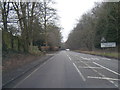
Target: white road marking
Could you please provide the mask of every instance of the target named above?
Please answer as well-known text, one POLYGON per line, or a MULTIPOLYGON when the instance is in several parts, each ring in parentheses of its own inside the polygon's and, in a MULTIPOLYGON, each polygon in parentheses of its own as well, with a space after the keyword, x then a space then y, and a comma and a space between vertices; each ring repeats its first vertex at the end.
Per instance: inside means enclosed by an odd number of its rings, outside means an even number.
POLYGON ((90 58, 93 60, 100 60, 97 58, 90 58))
POLYGON ((65 54, 68 56, 69 60, 72 60, 69 55, 65 54))
MULTIPOLYGON (((74 63, 73 64, 74 66, 81 77, 82 77, 83 81, 86 81, 85 77, 84 77, 80 71, 74 63)), ((72 60, 69 55, 67 55, 67 53, 65 54, 68 56, 69 60, 72 60)))
POLYGON ((74 66, 78 72, 81 77, 82 77, 83 81, 86 81, 85 77, 83 75, 74 63, 73 64, 74 66))
POLYGON ((110 60, 112 59, 106 58, 102 58, 100 59, 110 60))
MULTIPOLYGON (((90 60, 88 58, 80 57, 77 56, 76 58, 80 60, 80 62, 81 62, 88 66, 88 67, 92 67, 90 66, 86 63, 81 60, 80 58, 87 60, 90 60)), ((94 72, 98 73, 100 76, 105 77, 106 77, 106 76, 96 70, 94 69, 96 68, 91 68, 94 72)), ((109 79, 105 79, 108 81, 113 84, 115 85, 113 86, 116 86, 118 89, 118 85, 116 84, 115 84, 116 83, 109 79)), ((79 70, 75 64, 73 64, 78 71, 79 71, 79 70)))
POLYGON ((50 55, 51 56, 52 55, 56 55, 54 54, 47 54, 45 55, 50 55))
POLYGON ((21 81, 13 88, 15 88, 28 78, 35 72, 40 68, 35 69, 34 71, 21 81))
POLYGON ((99 64, 95 62, 92 62, 95 64, 111 72, 117 75, 120 75, 120 74, 106 67, 99 64))
POLYGON ((92 58, 80 57, 81 58, 85 60, 100 60, 97 58, 92 58))
POLYGON ((70 57, 68 58, 71 60, 72 60, 70 57))
POLYGON ((97 79, 103 79, 108 80, 119 81, 120 79, 111 78, 105 77, 99 77, 87 76, 87 78, 91 78, 94 79, 92 78, 97 79))
MULTIPOLYGON (((24 81, 28 78, 39 69, 45 65, 49 60, 45 62, 43 64, 37 68, 31 73, 26 77, 13 87, 13 88, 17 88, 17 86, 21 84, 22 82, 23 84, 23 80, 24 81)), ((51 59, 51 58, 50 57, 50 59, 51 59)))
POLYGON ((70 60, 71 60, 71 59, 67 53, 65 51, 65 53, 70 60))
MULTIPOLYGON (((107 77, 96 70, 92 68, 91 68, 94 72, 98 73, 100 76, 105 77, 107 77)), ((111 80, 106 79, 111 83, 115 85, 113 86, 116 86, 118 89, 118 85, 116 84, 114 84, 116 83, 111 80)), ((86 66, 90 67, 88 64, 80 60, 80 61, 86 65, 86 66)), ((78 56, 77 58, 79 59, 78 56)))
POLYGON ((86 68, 84 69, 88 68, 92 69, 90 68, 101 69, 103 68, 99 67, 83 67, 79 66, 79 68, 86 68))
POLYGON ((80 57, 85 60, 90 60, 90 58, 80 57))
MULTIPOLYGON (((96 70, 92 68, 91 68, 94 72, 98 73, 100 76, 105 77, 106 77, 106 76, 96 70)), ((107 80, 111 83, 115 85, 114 86, 118 87, 119 86, 115 84, 112 80, 106 79, 107 80)), ((85 63, 88 67, 89 65, 85 63)), ((83 63, 84 63, 84 62, 83 61, 83 63)))
POLYGON ((112 60, 107 58, 106 58, 106 60, 112 60))
POLYGON ((89 76, 86 78, 98 79, 108 80, 109 82, 113 84, 117 87, 118 87, 118 84, 114 84, 116 83, 112 81, 119 81, 120 79, 117 79, 105 77, 95 77, 89 76))

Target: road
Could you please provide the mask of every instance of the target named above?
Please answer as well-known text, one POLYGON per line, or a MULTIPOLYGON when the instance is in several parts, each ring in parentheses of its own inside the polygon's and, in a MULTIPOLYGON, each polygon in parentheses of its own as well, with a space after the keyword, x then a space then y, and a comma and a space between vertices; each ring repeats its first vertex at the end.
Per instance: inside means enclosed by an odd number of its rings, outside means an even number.
POLYGON ((108 58, 97 56, 86 54, 79 53, 70 51, 60 51, 60 52, 56 54, 51 58, 41 65, 28 74, 23 77, 18 81, 14 82, 13 88, 118 88, 118 83, 119 81, 118 76, 120 76, 120 75, 118 72, 118 60, 108 58))

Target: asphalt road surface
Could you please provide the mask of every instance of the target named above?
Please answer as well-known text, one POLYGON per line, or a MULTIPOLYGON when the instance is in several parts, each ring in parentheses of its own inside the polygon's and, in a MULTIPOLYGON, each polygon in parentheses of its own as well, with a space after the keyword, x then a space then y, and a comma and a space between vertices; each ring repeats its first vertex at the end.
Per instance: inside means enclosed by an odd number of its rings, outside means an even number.
POLYGON ((108 58, 97 56, 86 54, 78 53, 70 51, 60 51, 60 52, 56 54, 51 58, 41 65, 35 69, 30 73, 21 78, 20 80, 15 82, 13 86, 13 88, 118 88, 119 84, 118 86, 119 79, 118 78, 120 75, 118 72, 118 60, 108 58))

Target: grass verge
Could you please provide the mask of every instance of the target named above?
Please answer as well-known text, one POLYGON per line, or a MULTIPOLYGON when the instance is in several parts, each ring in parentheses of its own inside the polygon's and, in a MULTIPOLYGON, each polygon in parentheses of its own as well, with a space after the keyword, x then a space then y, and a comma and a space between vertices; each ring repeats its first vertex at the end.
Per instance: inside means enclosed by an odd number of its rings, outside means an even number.
POLYGON ((116 52, 109 52, 97 51, 87 51, 75 50, 77 52, 88 54, 97 55, 107 57, 118 59, 120 59, 120 56, 119 58, 120 54, 120 53, 116 52))

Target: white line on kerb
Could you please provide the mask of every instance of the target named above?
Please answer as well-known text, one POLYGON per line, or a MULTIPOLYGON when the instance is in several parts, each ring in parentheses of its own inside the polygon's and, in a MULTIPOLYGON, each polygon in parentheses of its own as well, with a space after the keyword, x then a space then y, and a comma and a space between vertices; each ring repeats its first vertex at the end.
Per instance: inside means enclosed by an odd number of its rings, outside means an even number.
POLYGON ((111 72, 115 74, 120 75, 120 74, 106 67, 99 64, 95 62, 92 62, 95 64, 111 72))
POLYGON ((86 81, 85 77, 84 77, 75 64, 73 63, 74 66, 78 72, 81 77, 82 77, 83 81, 86 81))

